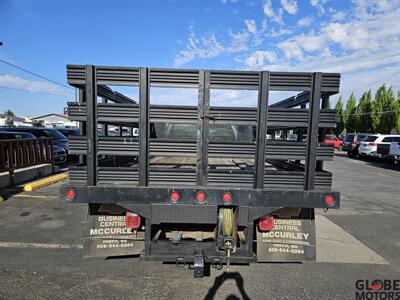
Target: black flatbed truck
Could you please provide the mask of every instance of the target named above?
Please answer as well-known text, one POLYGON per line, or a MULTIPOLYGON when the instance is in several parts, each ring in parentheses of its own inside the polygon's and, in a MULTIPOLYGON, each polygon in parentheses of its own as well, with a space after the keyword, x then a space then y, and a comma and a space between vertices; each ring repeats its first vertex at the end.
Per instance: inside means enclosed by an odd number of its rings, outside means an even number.
POLYGON ((336 126, 336 112, 328 107, 329 97, 339 92, 340 74, 328 73, 204 70, 116 67, 85 65, 67 65, 68 83, 79 90, 79 101, 68 103, 68 119, 80 122, 81 135, 69 137, 69 153, 80 156, 80 163, 69 170, 69 182, 60 189, 61 201, 68 203, 89 203, 88 219, 84 244, 84 256, 138 255, 145 260, 155 260, 193 266, 195 277, 201 277, 209 265, 221 269, 225 264, 279 261, 294 261, 315 260, 316 254, 314 208, 339 208, 340 194, 331 190, 332 174, 323 169, 323 161, 333 160, 334 148, 321 142, 326 131, 336 126), (157 105, 151 103, 151 91, 153 87, 176 88, 195 88, 198 92, 197 106, 157 105), (210 102, 212 89, 257 90, 257 107, 212 106, 210 102), (269 94, 274 91, 291 91, 297 94, 269 106, 269 94), (137 100, 115 90, 120 86, 135 87, 138 92, 137 100), (181 135, 176 131, 171 134, 171 126, 188 130, 181 135), (296 134, 298 140, 290 141, 285 139, 289 132, 296 134), (119 136, 109 134, 111 128, 117 129, 119 136), (122 135, 123 130, 133 133, 135 129, 139 134, 122 135), (284 137, 280 140, 275 138, 277 131, 284 137))

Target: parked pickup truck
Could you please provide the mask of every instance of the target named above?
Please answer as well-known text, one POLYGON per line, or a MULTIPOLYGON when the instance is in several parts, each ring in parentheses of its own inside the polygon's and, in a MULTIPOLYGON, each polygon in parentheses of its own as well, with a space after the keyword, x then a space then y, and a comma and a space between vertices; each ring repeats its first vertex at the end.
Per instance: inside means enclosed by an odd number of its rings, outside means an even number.
POLYGON ((381 139, 377 140, 376 147, 376 152, 379 157, 384 157, 390 154, 390 147, 392 142, 400 142, 400 135, 380 135, 381 139))
POLYGON ((340 149, 342 147, 343 143, 343 141, 339 139, 334 135, 326 135, 323 140, 324 143, 327 144, 331 145, 336 149, 340 149))
POLYGON ((384 157, 388 159, 393 160, 395 164, 396 163, 400 160, 400 135, 393 135, 385 137, 385 142, 379 143, 377 147, 377 152, 380 157, 384 157))
POLYGON ((394 162, 397 163, 400 161, 400 141, 396 141, 398 142, 391 142, 390 147, 389 155, 392 159, 393 157, 394 162))
POLYGON ((323 135, 336 125, 336 111, 328 108, 329 97, 339 92, 340 75, 332 73, 268 72, 170 69, 96 66, 90 65, 67 65, 68 83, 79 90, 79 102, 68 103, 68 115, 71 120, 79 122, 84 135, 69 137, 69 153, 81 156, 81 164, 70 168, 69 182, 60 188, 60 199, 66 203, 88 203, 89 209, 83 245, 85 257, 102 256, 138 255, 143 259, 175 263, 179 266, 189 265, 196 277, 202 277, 210 266, 219 269, 232 263, 285 262, 312 261, 316 259, 315 208, 338 209, 340 202, 340 193, 331 190, 332 174, 323 169, 323 162, 334 158, 334 148, 322 142, 323 135), (198 105, 153 104, 151 96, 155 88, 195 88, 198 93, 198 105), (212 91, 218 89, 257 90, 256 107, 231 107, 228 98, 225 106, 213 106, 212 91), (293 96, 273 104, 268 103, 271 91, 293 91, 293 96), (286 134, 295 132, 298 137, 307 136, 307 140, 274 140, 274 131, 286 134), (129 136, 109 136, 110 129, 119 128, 118 132, 137 130, 129 136), (127 87, 138 87, 138 96, 132 100, 132 94, 124 93, 127 87), (267 129, 272 138, 267 140, 267 129))

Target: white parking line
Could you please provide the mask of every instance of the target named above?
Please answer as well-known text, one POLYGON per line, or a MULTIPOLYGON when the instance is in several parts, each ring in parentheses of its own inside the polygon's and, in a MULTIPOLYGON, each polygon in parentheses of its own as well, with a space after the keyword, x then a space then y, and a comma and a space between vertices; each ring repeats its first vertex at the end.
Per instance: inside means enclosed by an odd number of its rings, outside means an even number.
POLYGON ((33 243, 13 242, 0 242, 0 248, 27 248, 48 249, 83 249, 83 245, 74 244, 68 245, 70 244, 64 244, 44 243, 33 243))

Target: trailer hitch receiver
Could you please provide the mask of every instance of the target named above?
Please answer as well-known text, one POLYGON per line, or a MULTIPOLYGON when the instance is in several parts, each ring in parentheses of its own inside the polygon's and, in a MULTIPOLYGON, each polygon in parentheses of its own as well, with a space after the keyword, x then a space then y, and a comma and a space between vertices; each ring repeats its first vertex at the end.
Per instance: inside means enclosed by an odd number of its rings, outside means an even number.
POLYGON ((204 257, 202 253, 196 253, 194 256, 194 266, 193 264, 194 276, 196 278, 200 278, 204 277, 204 272, 205 266, 204 257))

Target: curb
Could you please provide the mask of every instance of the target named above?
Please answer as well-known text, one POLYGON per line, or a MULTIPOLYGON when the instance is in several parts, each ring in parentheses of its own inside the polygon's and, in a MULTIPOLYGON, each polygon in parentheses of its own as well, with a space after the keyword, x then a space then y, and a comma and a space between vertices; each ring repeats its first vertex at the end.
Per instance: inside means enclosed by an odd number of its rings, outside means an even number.
POLYGON ((67 179, 68 176, 67 173, 61 173, 63 174, 59 174, 55 175, 45 178, 35 181, 29 183, 24 185, 23 190, 26 192, 32 191, 43 187, 57 182, 62 180, 67 179))

